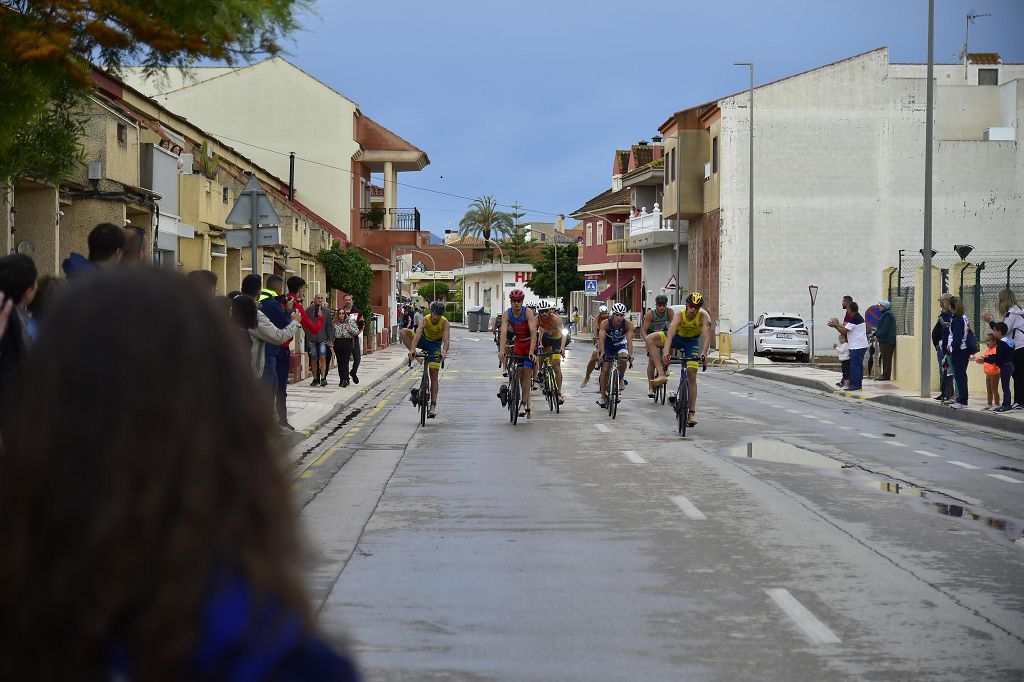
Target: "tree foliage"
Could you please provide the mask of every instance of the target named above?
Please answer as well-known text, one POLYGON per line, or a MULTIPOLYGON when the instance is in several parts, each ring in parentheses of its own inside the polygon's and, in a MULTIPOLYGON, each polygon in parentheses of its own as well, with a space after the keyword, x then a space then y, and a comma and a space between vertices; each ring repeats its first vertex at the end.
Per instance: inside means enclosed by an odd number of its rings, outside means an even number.
POLYGON ((432 302, 436 300, 448 301, 450 297, 450 291, 449 287, 446 283, 439 281, 431 281, 424 284, 417 289, 417 294, 428 302, 432 302))
POLYGON ((501 243, 501 247, 512 263, 528 263, 532 262, 531 256, 527 252, 531 249, 531 244, 526 237, 526 230, 524 226, 516 225, 501 243))
POLYGON ((359 250, 353 247, 342 249, 339 242, 334 241, 329 249, 321 250, 315 258, 325 269, 328 288, 352 294, 354 305, 368 317, 371 312, 369 297, 373 279, 373 271, 369 263, 359 250))
POLYGON ((499 237, 507 234, 512 230, 513 224, 512 217, 507 213, 497 210, 497 202, 492 196, 482 196, 473 201, 459 224, 460 234, 464 236, 468 235, 481 237, 486 240, 490 240, 493 235, 499 237))
POLYGON ((78 141, 82 134, 81 122, 74 117, 93 88, 91 61, 100 64, 115 75, 124 64, 140 64, 151 74, 166 66, 189 66, 202 59, 233 64, 261 55, 280 53, 282 40, 297 27, 296 16, 310 5, 309 0, 0 0, 0 113, 0 183, 26 174, 56 183, 68 176, 82 157, 78 141))
MULTIPOLYGON (((557 288, 559 297, 562 301, 564 310, 568 311, 570 292, 584 289, 584 278, 577 268, 578 246, 574 242, 557 246, 558 268, 557 288)), ((549 246, 543 249, 541 256, 534 265, 534 272, 529 282, 530 289, 541 297, 553 297, 555 293, 555 246, 549 246)))

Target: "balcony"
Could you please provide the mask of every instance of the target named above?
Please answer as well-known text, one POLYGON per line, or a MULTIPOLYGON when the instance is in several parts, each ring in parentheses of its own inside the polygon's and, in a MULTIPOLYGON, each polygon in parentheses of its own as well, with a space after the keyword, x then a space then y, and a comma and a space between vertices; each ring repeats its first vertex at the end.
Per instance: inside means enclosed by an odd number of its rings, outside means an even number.
POLYGON ((605 242, 607 255, 617 255, 629 253, 629 249, 627 247, 625 239, 612 239, 605 242))
MULTIPOLYGON (((628 249, 640 249, 651 248, 675 244, 677 239, 676 232, 676 225, 677 221, 667 220, 663 218, 659 204, 655 203, 653 212, 648 213, 645 206, 639 215, 630 218, 629 222, 628 249)), ((680 235, 680 243, 687 243, 687 221, 682 221, 682 235, 680 235)))
POLYGON ((397 208, 385 209, 381 207, 360 208, 360 228, 366 230, 377 230, 381 229, 394 230, 421 231, 421 217, 417 208, 397 208))

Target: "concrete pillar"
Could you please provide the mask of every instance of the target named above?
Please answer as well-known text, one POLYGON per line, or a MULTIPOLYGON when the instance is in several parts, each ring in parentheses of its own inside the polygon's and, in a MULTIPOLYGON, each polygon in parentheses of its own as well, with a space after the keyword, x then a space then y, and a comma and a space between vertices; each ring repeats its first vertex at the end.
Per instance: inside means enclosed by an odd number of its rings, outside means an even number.
POLYGON ((221 260, 225 260, 225 289, 228 291, 240 289, 242 277, 249 272, 244 273, 241 271, 242 259, 242 251, 238 249, 227 249, 227 257, 221 260))
POLYGON ((21 184, 14 189, 14 205, 15 211, 10 240, 11 246, 15 249, 20 242, 30 242, 35 246, 32 256, 40 276, 60 274, 61 249, 58 223, 60 211, 57 188, 38 185, 29 185, 21 184))
POLYGON ((0 255, 5 254, 10 254, 13 250, 14 246, 11 242, 12 212, 14 197, 13 187, 9 187, 5 185, 0 185, 0 255))
POLYGON ((397 180, 397 176, 392 162, 385 162, 384 167, 384 208, 386 213, 384 221, 384 229, 394 229, 394 221, 395 217, 391 209, 396 208, 397 194, 397 189, 395 184, 397 180))

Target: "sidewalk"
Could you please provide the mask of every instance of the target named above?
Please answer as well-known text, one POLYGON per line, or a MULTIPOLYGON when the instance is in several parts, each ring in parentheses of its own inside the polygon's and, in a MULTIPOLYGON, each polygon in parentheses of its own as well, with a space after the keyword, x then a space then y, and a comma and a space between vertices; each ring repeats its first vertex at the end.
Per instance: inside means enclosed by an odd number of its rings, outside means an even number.
POLYGON ((746 369, 746 356, 736 355, 740 362, 742 374, 817 390, 846 399, 858 399, 952 421, 980 426, 1013 434, 1024 435, 1024 411, 1015 411, 1007 413, 993 413, 982 410, 983 403, 973 397, 970 406, 961 410, 954 410, 930 398, 922 398, 915 393, 892 382, 880 382, 865 378, 862 390, 851 392, 840 391, 835 385, 841 375, 837 372, 796 363, 755 363, 754 369, 746 369))
POLYGON ((289 422, 295 427, 297 433, 307 436, 313 432, 321 422, 327 419, 353 399, 373 388, 386 378, 404 366, 407 359, 407 351, 402 344, 391 344, 385 349, 362 355, 358 376, 360 381, 358 385, 352 383, 346 388, 340 388, 337 367, 331 369, 327 387, 311 387, 311 377, 289 385, 287 405, 289 422))

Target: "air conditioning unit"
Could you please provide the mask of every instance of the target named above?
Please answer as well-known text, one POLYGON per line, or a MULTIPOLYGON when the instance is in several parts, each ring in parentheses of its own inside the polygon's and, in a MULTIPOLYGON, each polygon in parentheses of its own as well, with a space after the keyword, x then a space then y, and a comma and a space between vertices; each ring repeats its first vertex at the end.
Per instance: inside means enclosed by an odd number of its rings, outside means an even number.
POLYGON ((103 164, 99 161, 90 161, 88 164, 88 180, 101 180, 103 177, 103 164))
POLYGON ((1015 137, 1015 129, 1012 127, 992 127, 984 130, 983 137, 984 141, 1014 141, 1015 137))
POLYGON ((707 162, 704 166, 704 180, 709 180, 711 177, 711 162, 707 162))

